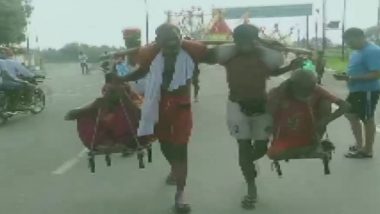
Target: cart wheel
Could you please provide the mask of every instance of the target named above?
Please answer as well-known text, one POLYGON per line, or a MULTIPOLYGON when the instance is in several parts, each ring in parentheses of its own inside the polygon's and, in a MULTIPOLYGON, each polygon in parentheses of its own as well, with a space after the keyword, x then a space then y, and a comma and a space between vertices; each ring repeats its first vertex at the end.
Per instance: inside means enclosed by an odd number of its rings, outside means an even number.
POLYGON ((144 154, 142 150, 141 149, 138 153, 137 157, 138 157, 139 164, 139 168, 142 169, 146 168, 145 167, 144 158, 144 154))
POLYGON ((330 175, 331 173, 329 165, 329 159, 330 158, 326 157, 324 158, 323 159, 324 171, 325 175, 330 175))
POLYGON ((90 155, 88 161, 89 159, 89 166, 91 173, 95 173, 95 159, 93 155, 90 155))
POLYGON ((105 157, 105 160, 108 167, 112 166, 111 165, 111 158, 109 154, 108 153, 105 157))
POLYGON ((279 177, 282 177, 283 174, 281 168, 280 163, 278 161, 274 161, 273 163, 277 173, 279 177))
POLYGON ((152 163, 152 148, 150 145, 147 150, 148 154, 148 162, 151 163, 152 163))

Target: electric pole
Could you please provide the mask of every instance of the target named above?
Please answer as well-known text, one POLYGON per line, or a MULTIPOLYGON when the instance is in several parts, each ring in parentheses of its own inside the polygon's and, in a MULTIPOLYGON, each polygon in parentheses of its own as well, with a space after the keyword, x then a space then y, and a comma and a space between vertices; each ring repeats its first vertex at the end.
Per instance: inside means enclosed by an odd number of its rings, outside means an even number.
POLYGON ((318 36, 320 35, 318 35, 319 27, 319 18, 320 10, 318 9, 316 9, 315 26, 315 45, 317 50, 319 47, 319 40, 318 36))
POLYGON ((145 4, 146 16, 146 44, 149 44, 149 13, 148 4, 147 0, 144 0, 145 4))
POLYGON ((343 12, 342 25, 342 61, 346 60, 345 59, 345 42, 343 38, 344 32, 345 32, 346 18, 346 12, 347 0, 344 0, 343 12))
POLYGON ((377 25, 377 44, 380 44, 380 0, 379 1, 378 6, 378 10, 377 25))
POLYGON ((327 20, 326 4, 326 0, 323 0, 323 8, 322 6, 323 10, 322 12, 323 20, 323 28, 322 35, 323 33, 322 38, 323 36, 322 41, 322 49, 323 53, 325 52, 326 48, 326 26, 327 28, 326 24, 327 20))

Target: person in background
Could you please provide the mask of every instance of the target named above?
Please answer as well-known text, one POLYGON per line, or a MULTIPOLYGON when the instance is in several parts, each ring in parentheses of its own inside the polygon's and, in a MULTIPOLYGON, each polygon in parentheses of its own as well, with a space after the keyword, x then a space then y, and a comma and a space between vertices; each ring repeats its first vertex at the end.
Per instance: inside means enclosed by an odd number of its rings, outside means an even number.
POLYGON ((200 72, 199 65, 197 65, 195 66, 194 75, 192 81, 194 92, 194 102, 199 102, 199 98, 200 84, 199 75, 200 77, 200 72))
MULTIPOLYGON (((141 46, 141 30, 137 28, 127 28, 123 30, 123 38, 125 42, 125 47, 129 49, 138 48, 142 47, 141 46)), ((131 81, 131 86, 139 95, 144 96, 146 84, 146 78, 143 78, 136 81, 132 82, 131 81)), ((138 52, 134 52, 136 53, 131 53, 127 54, 127 63, 128 69, 132 71, 137 65, 137 60, 138 52)))
MULTIPOLYGON (((0 89, 7 91, 13 91, 23 93, 26 95, 27 100, 28 104, 32 102, 32 98, 34 87, 33 85, 28 82, 17 77, 15 67, 8 67, 13 65, 8 60, 0 59, 0 89)), ((17 100, 11 100, 12 105, 16 104, 17 100)))
POLYGON ((2 52, 2 59, 0 59, 1 63, 3 87, 7 90, 14 90, 19 91, 25 94, 27 103, 31 103, 32 101, 33 92, 35 87, 27 81, 31 81, 37 75, 30 71, 24 66, 19 62, 13 59, 14 54, 13 54, 12 50, 8 49, 4 49, 2 52))
POLYGON ((119 55, 115 56, 115 68, 116 74, 120 77, 124 77, 132 71, 133 70, 129 69, 126 63, 125 58, 123 55, 119 55))
POLYGON ((351 105, 351 110, 346 116, 350 123, 356 142, 354 146, 350 147, 350 151, 346 155, 347 158, 355 158, 360 159, 373 157, 373 147, 375 139, 376 128, 375 119, 375 114, 380 92, 380 47, 367 41, 363 30, 356 28, 349 28, 344 34, 343 38, 346 42, 348 46, 354 50, 350 59, 347 72, 339 75, 333 75, 337 80, 347 82, 349 93, 347 100, 351 105), (363 138, 363 127, 364 129, 364 141, 363 138))
POLYGON ((3 52, 3 56, 8 68, 9 69, 19 78, 26 80, 29 80, 36 76, 36 74, 31 71, 22 63, 14 58, 15 56, 12 50, 8 49, 5 49, 3 52))
POLYGON ((322 51, 317 51, 313 53, 313 57, 312 59, 316 67, 316 71, 318 75, 318 84, 320 84, 321 86, 322 82, 323 76, 325 72, 326 63, 326 59, 324 57, 324 52, 322 51))
POLYGON ((88 74, 89 70, 88 65, 87 63, 88 59, 87 55, 82 52, 80 52, 78 58, 79 59, 82 72, 82 74, 88 74))
POLYGON ((108 57, 109 57, 108 51, 105 51, 100 57, 100 67, 105 74, 107 74, 109 72, 110 68, 110 61, 108 57))

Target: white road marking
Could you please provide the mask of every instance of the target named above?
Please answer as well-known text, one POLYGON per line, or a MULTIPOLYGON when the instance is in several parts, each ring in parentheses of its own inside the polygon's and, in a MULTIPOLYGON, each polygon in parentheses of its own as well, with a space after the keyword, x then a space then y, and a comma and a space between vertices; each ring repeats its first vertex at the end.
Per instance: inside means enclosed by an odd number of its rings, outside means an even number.
POLYGON ((62 165, 52 172, 53 175, 61 175, 65 173, 75 166, 80 160, 83 156, 84 157, 88 150, 84 149, 74 157, 68 160, 62 164, 62 165))
MULTIPOLYGON (((335 104, 333 104, 332 108, 334 109, 332 110, 337 110, 338 108, 339 107, 335 104)), ((377 125, 376 130, 379 134, 380 132, 380 125, 377 125)), ((284 80, 288 79, 283 76, 279 76, 280 79, 284 80)))

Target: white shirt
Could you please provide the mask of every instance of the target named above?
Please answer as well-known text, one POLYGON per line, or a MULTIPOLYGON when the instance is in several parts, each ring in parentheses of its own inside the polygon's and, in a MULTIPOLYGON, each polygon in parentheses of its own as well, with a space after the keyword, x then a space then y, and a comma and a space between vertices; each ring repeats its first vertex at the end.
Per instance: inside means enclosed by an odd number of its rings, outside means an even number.
POLYGON ((88 57, 84 54, 80 54, 82 55, 78 55, 80 56, 78 57, 80 62, 83 63, 87 63, 88 57))

